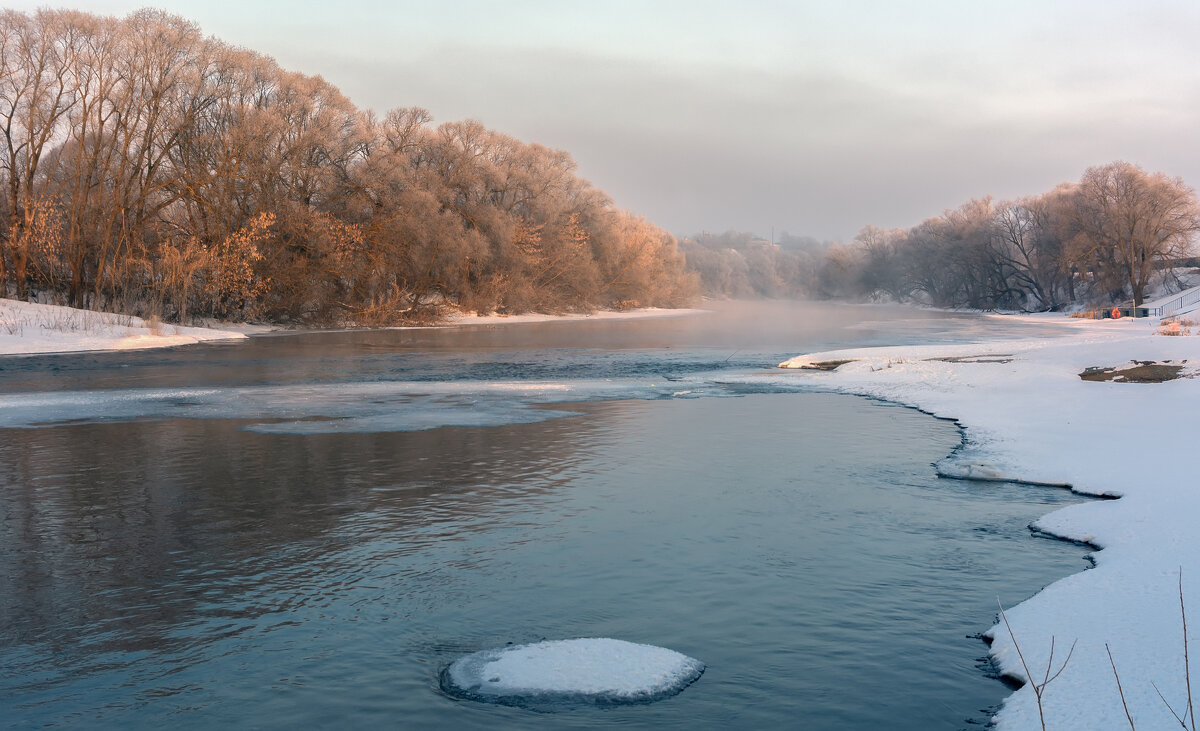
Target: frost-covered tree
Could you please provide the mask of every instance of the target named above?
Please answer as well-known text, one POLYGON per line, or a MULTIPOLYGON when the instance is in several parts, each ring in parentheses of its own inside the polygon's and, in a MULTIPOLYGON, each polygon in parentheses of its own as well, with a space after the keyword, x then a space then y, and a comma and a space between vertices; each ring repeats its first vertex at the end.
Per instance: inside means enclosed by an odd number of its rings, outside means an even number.
POLYGON ((579 177, 568 153, 515 139, 470 120, 433 126, 429 113, 416 107, 397 108, 380 118, 360 110, 323 78, 286 71, 266 56, 205 37, 194 24, 158 10, 141 10, 121 19, 46 9, 33 14, 0 11, 0 245, 0 295, 28 296, 31 284, 64 302, 183 319, 194 316, 267 317, 277 320, 373 323, 436 316, 440 308, 579 310, 629 303, 681 303, 696 291, 692 277, 684 271, 674 238, 652 224, 617 210, 606 196, 579 177))
POLYGON ((1081 256, 1107 255, 1118 267, 1124 284, 1128 287, 1135 305, 1141 305, 1152 276, 1160 265, 1189 254, 1196 233, 1200 230, 1200 208, 1194 191, 1179 178, 1172 178, 1162 173, 1148 173, 1138 166, 1121 161, 1089 168, 1080 182, 1076 213, 1082 241, 1081 256))

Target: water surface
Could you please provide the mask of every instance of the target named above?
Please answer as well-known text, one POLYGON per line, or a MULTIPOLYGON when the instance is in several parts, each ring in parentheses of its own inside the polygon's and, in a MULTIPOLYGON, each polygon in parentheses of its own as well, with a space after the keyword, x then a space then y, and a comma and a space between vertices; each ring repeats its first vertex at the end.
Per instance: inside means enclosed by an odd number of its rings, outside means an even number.
POLYGON ((1083 564, 1081 547, 1030 536, 1027 523, 1073 497, 1059 489, 938 480, 930 465, 960 442, 956 427, 911 410, 854 397, 721 385, 801 352, 861 343, 947 342, 1027 332, 994 330, 976 318, 868 308, 777 304, 706 318, 287 336, 165 352, 0 359, 0 421, 0 533, 0 712, 11 725, 311 727, 315 726, 512 727, 764 727, 956 729, 985 718, 1008 691, 990 676, 979 634, 992 623, 996 597, 1009 606, 1083 564), (460 655, 511 642, 603 635, 668 647, 708 663, 703 678, 680 695, 653 705, 546 713, 449 699, 438 690, 437 672, 460 655), (544 421, 406 431, 259 433, 245 427, 275 422, 377 419, 415 408, 436 413, 476 408, 484 385, 498 417, 547 409, 576 414, 544 421), (589 400, 548 405, 509 383, 566 384, 589 400), (143 407, 150 389, 202 389, 212 394, 143 407), (35 396, 45 404, 34 429, 27 413, 2 407, 35 396))

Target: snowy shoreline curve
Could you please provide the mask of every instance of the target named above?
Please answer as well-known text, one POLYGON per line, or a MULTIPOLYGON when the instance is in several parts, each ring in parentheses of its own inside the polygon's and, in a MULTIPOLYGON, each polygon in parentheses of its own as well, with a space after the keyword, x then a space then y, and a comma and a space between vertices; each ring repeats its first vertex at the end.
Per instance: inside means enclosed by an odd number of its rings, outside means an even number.
MULTIPOLYGON (((1049 337, 975 344, 852 349, 802 355, 780 364, 810 387, 886 399, 957 421, 964 430, 964 445, 936 465, 940 475, 980 480, 979 490, 1022 488, 995 482, 1000 479, 1065 485, 1082 494, 1122 498, 1076 504, 1044 515, 1030 527, 1039 532, 1096 547, 1093 568, 1060 579, 1017 606, 1004 609, 1031 673, 1041 680, 1054 638, 1056 670, 1073 641, 1078 643, 1066 669, 1042 693, 1047 729, 1091 729, 1128 727, 1105 644, 1110 648, 1131 714, 1139 728, 1170 728, 1177 724, 1153 685, 1178 709, 1187 703, 1178 574, 1183 570, 1183 597, 1194 626, 1200 619, 1200 499, 1193 450, 1200 439, 1200 420, 1194 408, 1200 400, 1200 337, 1169 337, 1158 334, 1158 320, 1080 320, 1029 315, 1031 320, 1070 326, 1074 333, 1049 337), (1181 363, 1181 378, 1160 383, 1087 382, 1078 375, 1087 368, 1126 365, 1132 360, 1181 363), (806 369, 845 360, 830 371, 806 369)), ((1001 731, 1041 728, 1036 699, 1030 684, 1009 695, 994 720, 1001 731)), ((988 630, 992 657, 1004 676, 1025 678, 1015 646, 1002 624, 988 630)))

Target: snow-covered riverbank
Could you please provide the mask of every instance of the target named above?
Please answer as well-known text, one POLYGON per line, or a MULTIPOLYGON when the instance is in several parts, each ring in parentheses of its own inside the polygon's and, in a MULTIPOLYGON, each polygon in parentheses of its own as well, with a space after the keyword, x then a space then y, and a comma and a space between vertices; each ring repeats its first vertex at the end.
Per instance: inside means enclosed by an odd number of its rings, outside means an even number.
POLYGON ((96 312, 46 304, 38 304, 0 298, 0 354, 26 354, 80 351, 137 349, 176 346, 211 340, 241 339, 246 337, 244 327, 237 330, 178 326, 147 321, 137 317, 96 312))
MULTIPOLYGON (((142 318, 6 299, 0 299, 0 355, 153 348, 183 345, 204 341, 239 339, 276 329, 270 326, 244 325, 217 323, 212 327, 189 327, 143 321, 142 318)), ((446 325, 495 325, 561 321, 622 320, 669 317, 697 314, 704 310, 644 308, 626 311, 601 311, 585 314, 551 315, 544 314, 490 315, 458 314, 448 318, 446 325)))
MULTIPOLYGON (((1154 687, 1182 714, 1187 704, 1179 584, 1181 566, 1184 598, 1193 629, 1200 624, 1200 471, 1195 450, 1200 442, 1200 378, 1186 377, 1200 372, 1200 336, 1169 337, 1158 334, 1157 320, 1070 321, 1076 333, 1063 337, 956 346, 897 347, 813 353, 780 365, 798 369, 815 362, 851 360, 831 371, 797 370, 794 376, 831 390, 881 397, 956 420, 965 428, 966 445, 937 466, 942 473, 1070 484, 1077 492, 1122 498, 1077 504, 1046 515, 1034 525, 1040 531, 1096 546, 1095 567, 1055 582, 1019 606, 1006 608, 1007 617, 1030 672, 1042 682, 1053 645, 1055 671, 1078 642, 1063 673, 1043 690, 1046 728, 1091 730, 1129 728, 1105 645, 1110 647, 1130 712, 1138 728, 1170 728, 1178 725, 1154 687), (1078 376, 1087 368, 1126 365, 1135 360, 1182 364, 1181 378, 1160 383, 1089 382, 1078 376)), ((1041 728, 1035 694, 1028 683, 1005 702, 996 719, 1000 730, 1041 728)), ((1004 626, 991 628, 992 654, 1004 674, 1025 677, 1021 660, 1004 626)), ((1011 484, 979 482, 978 490, 1023 489, 1011 484)))

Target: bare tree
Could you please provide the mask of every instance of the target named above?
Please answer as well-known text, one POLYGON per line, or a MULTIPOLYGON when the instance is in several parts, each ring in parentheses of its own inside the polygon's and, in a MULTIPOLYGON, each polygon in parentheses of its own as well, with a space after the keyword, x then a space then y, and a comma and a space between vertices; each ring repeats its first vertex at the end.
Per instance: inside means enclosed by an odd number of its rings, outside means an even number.
MULTIPOLYGON (((1118 162, 1088 169, 1080 184, 1064 184, 1045 194, 997 204, 989 198, 975 199, 904 232, 887 232, 867 226, 855 241, 860 259, 848 275, 846 252, 827 252, 823 280, 856 276, 861 293, 887 292, 900 300, 910 296, 938 306, 966 306, 975 308, 1054 309, 1070 302, 1092 299, 1109 302, 1129 292, 1140 305, 1155 273, 1188 254, 1200 225, 1200 209, 1194 192, 1179 179, 1148 172, 1127 163, 1118 162)), ((843 296, 853 296, 854 287, 842 284, 843 296)))
POLYGON ((1009 286, 1022 294, 1027 308, 1053 310, 1065 304, 1067 271, 1063 241, 1056 233, 1053 218, 1053 207, 1042 197, 1029 197, 1018 201, 1000 204, 997 208, 990 251, 996 266, 1002 270, 1009 286))
POLYGON ((1141 304, 1156 268, 1190 252, 1195 234, 1200 230, 1200 208, 1193 190, 1180 179, 1169 177, 1162 173, 1149 174, 1136 165, 1119 161, 1102 166, 1089 168, 1081 180, 1076 214, 1078 224, 1086 239, 1082 252, 1085 256, 1102 251, 1110 255, 1120 270, 1136 306, 1141 304))
POLYGON ((11 262, 18 298, 26 298, 29 256, 25 248, 16 244, 29 240, 24 231, 32 224, 38 204, 42 157, 63 139, 63 122, 76 100, 69 73, 72 44, 67 40, 63 13, 42 9, 31 16, 11 11, 0 13, 0 134, 3 144, 0 167, 5 176, 8 221, 3 234, 4 246, 0 246, 0 283, 6 276, 5 257, 11 262))

